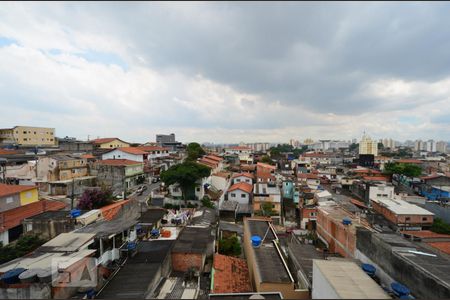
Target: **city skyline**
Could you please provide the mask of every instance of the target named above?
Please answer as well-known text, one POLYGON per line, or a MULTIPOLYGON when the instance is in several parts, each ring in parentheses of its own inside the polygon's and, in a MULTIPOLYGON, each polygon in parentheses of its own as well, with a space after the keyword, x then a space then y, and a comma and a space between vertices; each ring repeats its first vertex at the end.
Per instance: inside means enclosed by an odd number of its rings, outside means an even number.
POLYGON ((0 101, 2 108, 0 129, 22 124, 56 128, 57 137, 72 136, 82 139, 115 136, 134 142, 152 141, 157 133, 175 133, 180 141, 190 141, 223 143, 288 141, 293 138, 359 140, 364 130, 374 139, 391 138, 398 141, 423 139, 450 141, 450 103, 448 46, 444 42, 450 34, 447 14, 449 3, 318 3, 186 3, 90 3, 5 3, 0 6, 0 101))

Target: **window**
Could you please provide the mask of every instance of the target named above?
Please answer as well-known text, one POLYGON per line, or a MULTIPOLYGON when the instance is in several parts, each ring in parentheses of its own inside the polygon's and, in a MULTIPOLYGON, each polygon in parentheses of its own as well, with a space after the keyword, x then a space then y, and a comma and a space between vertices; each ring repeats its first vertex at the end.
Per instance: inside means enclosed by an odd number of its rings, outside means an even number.
POLYGON ((240 182, 241 180, 240 179, 236 179, 236 182, 240 182))
POLYGON ((246 194, 241 194, 241 198, 246 198, 246 194))
POLYGON ((110 145, 110 148, 114 147, 112 146, 114 145, 110 145))
POLYGON ((236 197, 236 194, 235 193, 231 193, 231 197, 236 197))
POLYGON ((27 224, 26 229, 27 232, 32 231, 33 228, 32 223, 28 223, 30 224, 27 224))
POLYGON ((23 131, 23 134, 27 134, 27 131, 23 131))
POLYGON ((36 131, 34 131, 35 136, 36 135, 36 131))
POLYGON ((406 217, 405 219, 406 221, 410 221, 410 217, 406 217))
POLYGON ((13 202, 13 197, 7 197, 6 200, 7 205, 8 204, 13 202))
POLYGON ((198 186, 196 189, 197 192, 200 192, 200 188, 198 186))
POLYGON ((423 216, 422 221, 427 221, 429 219, 426 217, 424 217, 423 216))

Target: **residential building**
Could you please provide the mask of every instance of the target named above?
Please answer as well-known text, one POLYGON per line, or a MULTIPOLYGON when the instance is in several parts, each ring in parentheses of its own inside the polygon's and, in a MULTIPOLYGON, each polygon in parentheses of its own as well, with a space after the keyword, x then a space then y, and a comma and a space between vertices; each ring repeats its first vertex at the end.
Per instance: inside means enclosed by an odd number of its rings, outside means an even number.
POLYGON ((232 183, 235 184, 243 182, 250 184, 253 184, 254 176, 253 174, 247 173, 237 173, 232 176, 232 183))
POLYGON ((285 299, 309 299, 309 290, 306 288, 298 288, 280 248, 278 238, 269 218, 244 218, 244 250, 250 276, 250 280, 255 291, 258 292, 271 292, 275 291, 280 292, 285 299), (261 240, 259 243, 252 245, 252 237, 258 236, 261 240))
POLYGON ((253 162, 252 153, 253 152, 251 148, 246 146, 235 146, 233 147, 229 147, 225 148, 225 154, 229 155, 236 154, 240 157, 239 158, 240 162, 245 163, 251 163, 253 162))
POLYGON ((428 140, 426 143, 426 151, 429 152, 436 152, 436 147, 437 145, 435 141, 433 140, 428 140))
POLYGON ((199 272, 203 272, 204 267, 207 257, 212 255, 214 251, 214 239, 210 228, 194 227, 187 226, 182 231, 178 237, 171 252, 172 267, 173 271, 180 272, 187 272, 189 269, 194 268, 199 272))
POLYGON ((393 139, 389 138, 390 139, 385 138, 380 141, 383 145, 384 148, 388 148, 392 150, 395 150, 395 141, 393 139))
POLYGON ((424 227, 429 227, 433 224, 434 214, 416 205, 400 199, 400 197, 386 198, 382 197, 370 198, 373 210, 384 216, 387 220, 399 228, 406 230, 420 230, 424 227))
POLYGON ((27 218, 40 214, 47 211, 52 211, 64 209, 66 208, 66 204, 62 202, 57 201, 41 200, 42 201, 37 201, 0 212, 0 241, 4 246, 17 239, 23 232, 22 221, 27 218))
POLYGON ((37 181, 45 182, 70 180, 74 178, 89 176, 88 169, 87 159, 70 155, 54 155, 52 156, 40 157, 37 166, 37 181))
POLYGON ((243 182, 235 184, 234 184, 228 189, 227 194, 227 200, 236 201, 241 204, 247 204, 251 203, 252 195, 253 185, 243 182))
POLYGON ((275 183, 255 183, 253 190, 253 211, 258 213, 263 214, 264 209, 265 205, 270 205, 272 218, 277 224, 281 224, 281 191, 275 183))
POLYGON ((298 174, 297 175, 298 183, 301 184, 305 184, 309 187, 313 189, 317 189, 320 184, 320 179, 318 175, 317 174, 305 173, 300 173, 298 174))
POLYGON ((438 141, 436 144, 436 151, 440 153, 447 153, 447 144, 448 146, 447 142, 443 141, 438 141))
POLYGON ((359 144, 359 154, 368 154, 376 156, 378 155, 378 144, 376 140, 372 140, 368 135, 364 134, 359 144))
POLYGON ((97 161, 93 166, 93 170, 97 177, 98 184, 112 187, 115 191, 121 191, 125 188, 130 188, 136 185, 145 180, 144 170, 143 172, 144 167, 143 163, 124 159, 110 159, 106 160, 97 161))
POLYGON ((157 134, 156 137, 156 143, 161 145, 167 143, 172 143, 176 142, 175 134, 173 133, 167 135, 163 134, 157 134))
POLYGON ((37 127, 27 126, 14 126, 16 127, 0 129, 0 144, 15 144, 21 146, 52 146, 56 145, 55 130, 54 128, 37 127))
POLYGON ((38 201, 38 190, 36 186, 16 185, 9 185, 0 183, 0 213, 11 209, 29 204, 38 201))
POLYGON ((94 150, 94 146, 91 142, 87 141, 80 141, 73 137, 71 138, 67 136, 64 138, 56 138, 58 146, 62 151, 75 152, 91 152, 94 150))
POLYGON ((162 158, 166 158, 170 156, 169 150, 171 149, 159 146, 139 146, 135 148, 145 152, 147 153, 144 156, 144 160, 148 160, 150 161, 162 158))
POLYGON ((353 261, 337 260, 321 260, 313 259, 312 299, 391 299, 391 297, 368 275, 353 261))
POLYGON ((267 164, 258 162, 256 166, 256 182, 261 182, 265 183, 270 182, 275 182, 275 178, 274 173, 275 175, 276 166, 274 166, 267 164))
POLYGON ((108 149, 117 148, 130 147, 130 144, 121 140, 117 138, 101 138, 93 140, 89 141, 93 144, 94 144, 95 148, 108 149))
POLYGON ((360 226, 367 227, 369 226, 367 222, 345 210, 334 201, 327 201, 319 204, 317 212, 316 231, 318 236, 327 246, 330 253, 337 253, 344 257, 352 258, 355 256, 356 242, 356 228, 360 226))
MULTIPOLYGON (((22 221, 24 233, 30 233, 39 235, 42 238, 47 240, 52 239, 62 233, 67 233, 72 231, 76 229, 77 219, 72 217, 69 210, 53 210, 52 211, 48 211, 32 216, 26 218, 22 221)), ((86 212, 82 212, 83 214, 86 212)))
POLYGON ((123 159, 140 162, 144 162, 144 158, 147 154, 148 153, 136 147, 123 147, 121 148, 117 148, 115 149, 102 154, 102 160, 113 159, 123 159))

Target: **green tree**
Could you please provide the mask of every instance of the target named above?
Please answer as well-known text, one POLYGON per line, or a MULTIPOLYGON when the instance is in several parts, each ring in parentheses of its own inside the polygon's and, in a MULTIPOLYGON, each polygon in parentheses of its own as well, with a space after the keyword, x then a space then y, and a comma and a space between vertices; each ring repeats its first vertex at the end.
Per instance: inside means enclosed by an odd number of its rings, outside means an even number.
POLYGON ((187 203, 187 193, 189 189, 195 188, 197 181, 202 178, 209 176, 211 172, 211 168, 197 163, 192 161, 185 161, 183 163, 171 166, 168 170, 162 172, 160 176, 161 180, 168 186, 176 183, 180 186, 182 193, 183 198, 187 203))
POLYGON ((431 231, 442 234, 450 234, 450 224, 446 223, 441 219, 439 218, 435 218, 433 224, 431 228, 431 231))
POLYGON ((31 234, 25 234, 20 237, 14 244, 14 242, 5 246, 1 245, 0 248, 0 264, 2 264, 12 260, 16 258, 21 257, 31 252, 46 242, 46 240, 42 239, 37 235, 31 234))
POLYGON ((410 177, 417 177, 421 175, 422 171, 422 169, 418 166, 414 164, 404 163, 387 163, 384 169, 384 173, 390 175, 395 174, 404 175, 410 177))
POLYGON ((272 165, 275 163, 273 161, 269 156, 265 155, 261 158, 261 162, 264 163, 272 165))
POLYGON ((273 204, 269 202, 264 202, 266 203, 261 204, 261 210, 259 212, 260 215, 266 216, 270 216, 276 214, 275 210, 273 208, 273 204))
POLYGON ((221 239, 219 241, 219 253, 225 255, 234 256, 238 256, 240 255, 242 250, 241 247, 240 243, 237 237, 236 236, 232 236, 227 238, 221 239))
POLYGON ((188 144, 186 150, 188 155, 187 160, 190 161, 195 161, 199 158, 206 154, 206 153, 202 147, 198 143, 194 142, 188 144))
POLYGON ((215 207, 213 202, 211 201, 209 197, 205 196, 201 201, 202 202, 202 206, 209 208, 213 208, 215 207))
POLYGON ((357 143, 352 143, 349 147, 349 151, 355 151, 359 148, 359 144, 357 143))

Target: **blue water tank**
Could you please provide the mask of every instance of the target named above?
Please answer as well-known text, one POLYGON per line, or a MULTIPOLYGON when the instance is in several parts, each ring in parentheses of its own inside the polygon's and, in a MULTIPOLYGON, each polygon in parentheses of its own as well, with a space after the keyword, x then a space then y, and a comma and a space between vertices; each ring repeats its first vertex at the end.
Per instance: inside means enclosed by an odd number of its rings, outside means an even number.
POLYGON ((342 224, 347 225, 353 224, 352 223, 351 219, 350 219, 346 217, 344 219, 343 217, 342 224))
POLYGON ((138 245, 134 242, 129 242, 127 245, 127 249, 130 250, 135 250, 137 246, 138 245))
POLYGON ((7 284, 11 284, 18 283, 20 282, 19 275, 25 271, 27 270, 23 268, 17 268, 8 271, 2 275, 1 274, 0 280, 7 284))
POLYGON ((406 296, 410 294, 410 290, 405 286, 397 282, 395 282, 391 284, 391 287, 395 295, 399 297, 404 296, 406 296))
POLYGON ((251 239, 253 248, 254 247, 259 247, 261 243, 262 240, 260 236, 255 236, 257 235, 251 237, 251 239))
POLYGON ((70 214, 72 218, 75 218, 80 216, 81 215, 81 211, 78 209, 74 209, 70 211, 70 214))
POLYGON ((159 235, 160 233, 158 229, 155 229, 151 230, 151 235, 159 235))
POLYGON ((369 264, 362 264, 362 268, 364 272, 366 272, 370 277, 371 275, 371 277, 375 275, 376 271, 376 269, 373 265, 369 264))

